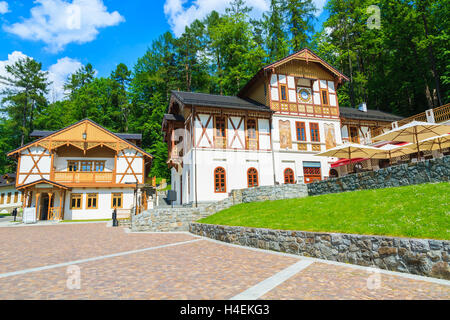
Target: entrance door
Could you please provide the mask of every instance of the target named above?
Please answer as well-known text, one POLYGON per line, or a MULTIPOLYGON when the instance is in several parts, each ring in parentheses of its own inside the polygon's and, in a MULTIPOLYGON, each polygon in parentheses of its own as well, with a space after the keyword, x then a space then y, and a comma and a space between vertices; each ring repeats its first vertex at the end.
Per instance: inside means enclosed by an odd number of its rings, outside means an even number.
POLYGON ((306 184, 311 183, 314 181, 320 181, 321 179, 321 168, 319 167, 304 167, 304 181, 306 184))
POLYGON ((43 194, 41 200, 39 220, 48 220, 48 211, 50 203, 49 202, 49 198, 48 194, 43 194))

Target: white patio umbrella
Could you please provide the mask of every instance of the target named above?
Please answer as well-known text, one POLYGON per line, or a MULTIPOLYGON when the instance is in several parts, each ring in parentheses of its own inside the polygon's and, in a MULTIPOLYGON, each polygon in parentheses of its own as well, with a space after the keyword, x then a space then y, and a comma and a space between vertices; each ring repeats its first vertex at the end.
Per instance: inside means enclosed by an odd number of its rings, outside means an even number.
POLYGON ((450 133, 450 126, 445 124, 437 124, 425 122, 414 121, 398 128, 390 131, 386 133, 380 135, 373 138, 374 141, 395 141, 410 142, 417 145, 418 160, 420 158, 420 150, 419 142, 426 139, 450 133))
POLYGON ((351 143, 346 143, 341 145, 320 153, 314 155, 317 156, 322 156, 342 158, 348 159, 350 160, 356 158, 370 158, 380 150, 374 147, 359 144, 351 143))
POLYGON ((372 158, 377 159, 389 159, 390 164, 391 163, 393 158, 411 154, 417 152, 408 147, 412 145, 410 142, 409 144, 403 145, 401 146, 389 144, 381 147, 379 148, 379 152, 375 154, 372 158))
MULTIPOLYGON (((419 146, 420 150, 425 151, 429 151, 438 150, 442 153, 442 149, 449 148, 450 146, 450 134, 444 134, 444 135, 433 137, 423 140, 419 142, 419 146)), ((409 149, 414 151, 412 152, 417 152, 417 145, 415 144, 411 144, 405 147, 409 149)))

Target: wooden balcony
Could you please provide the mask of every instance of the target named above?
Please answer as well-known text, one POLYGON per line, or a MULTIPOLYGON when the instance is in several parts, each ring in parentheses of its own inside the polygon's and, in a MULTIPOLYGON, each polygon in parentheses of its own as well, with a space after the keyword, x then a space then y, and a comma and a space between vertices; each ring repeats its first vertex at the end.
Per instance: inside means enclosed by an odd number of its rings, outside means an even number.
POLYGON ((54 172, 54 181, 62 184, 67 183, 93 184, 98 183, 113 183, 113 172, 54 172))

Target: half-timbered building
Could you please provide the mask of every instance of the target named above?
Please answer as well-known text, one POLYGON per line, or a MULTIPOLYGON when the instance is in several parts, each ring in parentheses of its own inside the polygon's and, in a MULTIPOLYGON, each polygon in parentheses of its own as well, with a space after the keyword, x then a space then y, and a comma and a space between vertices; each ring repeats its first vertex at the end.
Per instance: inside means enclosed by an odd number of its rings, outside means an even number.
POLYGON ((165 140, 168 144, 172 189, 177 191, 177 203, 193 203, 217 201, 225 198, 230 190, 245 188, 250 186, 267 185, 273 184, 273 169, 270 122, 272 110, 265 105, 246 99, 235 97, 183 92, 173 92, 170 102, 169 113, 164 117, 163 128, 165 132, 165 140))
POLYGON ((172 92, 168 113, 164 116, 163 129, 169 152, 168 164, 171 168, 172 189, 177 191, 179 204, 185 204, 215 201, 225 198, 231 190, 264 185, 302 183, 308 183, 329 177, 331 165, 338 159, 314 156, 318 153, 348 141, 370 144, 370 134, 374 135, 389 129, 391 123, 400 117, 374 110, 345 108, 339 108, 337 89, 349 78, 308 49, 304 49, 285 58, 262 68, 242 89, 236 96, 220 96, 200 93, 172 92))
POLYGON ((111 218, 113 209, 117 209, 121 215, 127 215, 137 202, 140 185, 144 184, 146 175, 151 164, 152 157, 138 146, 142 137, 134 134, 116 134, 104 128, 91 120, 87 119, 55 132, 37 131, 31 135, 38 139, 9 153, 8 156, 17 158, 16 189, 24 193, 23 202, 23 207, 32 207, 36 209, 36 216, 38 220, 83 220, 111 218))

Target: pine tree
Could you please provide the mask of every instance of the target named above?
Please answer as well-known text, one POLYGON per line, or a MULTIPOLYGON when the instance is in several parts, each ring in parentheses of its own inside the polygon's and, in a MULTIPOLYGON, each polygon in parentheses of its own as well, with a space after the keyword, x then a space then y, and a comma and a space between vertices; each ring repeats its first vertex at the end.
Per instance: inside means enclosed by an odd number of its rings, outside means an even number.
POLYGON ((35 61, 34 59, 27 57, 20 60, 10 66, 6 66, 7 76, 0 76, 0 84, 4 85, 6 89, 2 90, 1 94, 6 96, 1 100, 4 107, 2 111, 7 113, 9 117, 15 121, 20 133, 20 145, 23 146, 26 141, 28 141, 29 135, 34 127, 34 121, 35 113, 48 103, 45 96, 48 92, 48 87, 50 83, 46 80, 49 73, 42 71, 42 64, 35 61))

